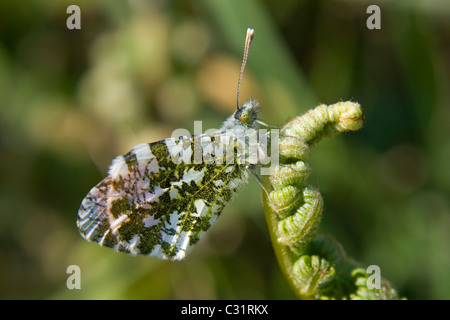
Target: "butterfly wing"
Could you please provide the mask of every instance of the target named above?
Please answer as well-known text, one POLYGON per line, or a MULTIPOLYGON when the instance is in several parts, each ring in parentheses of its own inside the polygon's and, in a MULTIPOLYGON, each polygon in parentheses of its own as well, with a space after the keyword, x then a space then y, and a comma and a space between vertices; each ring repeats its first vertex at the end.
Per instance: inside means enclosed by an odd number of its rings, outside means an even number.
POLYGON ((138 145, 125 155, 115 158, 109 170, 109 175, 92 189, 82 202, 78 214, 77 225, 82 236, 86 239, 114 249, 136 255, 148 255, 163 259, 179 260, 183 259, 188 249, 195 244, 215 221, 240 184, 246 180, 246 171, 244 166, 238 164, 194 163, 194 137, 184 137, 182 138, 169 138, 158 142, 138 145))

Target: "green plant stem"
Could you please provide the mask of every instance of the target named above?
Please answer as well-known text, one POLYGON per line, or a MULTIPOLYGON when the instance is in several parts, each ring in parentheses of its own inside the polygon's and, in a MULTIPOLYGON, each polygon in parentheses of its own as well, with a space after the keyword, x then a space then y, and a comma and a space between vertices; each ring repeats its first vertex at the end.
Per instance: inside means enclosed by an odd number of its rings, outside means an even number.
POLYGON ((347 131, 353 131, 361 128, 364 118, 360 105, 353 102, 340 102, 329 106, 321 105, 290 121, 282 128, 279 147, 280 157, 280 164, 265 182, 266 189, 271 191, 268 196, 263 192, 265 215, 274 249, 280 268, 299 298, 304 299, 389 299, 398 298, 397 294, 387 281, 383 280, 380 288, 368 288, 369 274, 355 262, 347 257, 341 245, 330 236, 316 235, 322 215, 323 201, 319 192, 305 183, 311 169, 307 162, 311 148, 323 138, 332 136, 347 131))

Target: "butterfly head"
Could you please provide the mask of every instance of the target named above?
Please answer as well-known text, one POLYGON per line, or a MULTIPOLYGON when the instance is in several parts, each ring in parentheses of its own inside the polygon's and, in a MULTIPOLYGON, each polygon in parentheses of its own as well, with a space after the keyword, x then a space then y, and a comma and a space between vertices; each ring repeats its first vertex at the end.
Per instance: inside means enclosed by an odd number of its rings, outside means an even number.
POLYGON ((252 99, 251 99, 245 103, 234 113, 234 117, 235 121, 248 127, 252 127, 257 119, 257 117, 259 110, 259 105, 257 101, 252 99))

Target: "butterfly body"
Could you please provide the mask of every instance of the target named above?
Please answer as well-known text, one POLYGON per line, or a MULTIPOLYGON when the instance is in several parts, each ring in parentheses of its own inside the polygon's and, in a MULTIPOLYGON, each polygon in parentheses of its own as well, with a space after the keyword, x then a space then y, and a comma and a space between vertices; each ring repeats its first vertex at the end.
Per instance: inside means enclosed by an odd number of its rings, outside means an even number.
POLYGON ((78 214, 77 225, 82 236, 87 240, 96 242, 103 246, 134 255, 147 255, 163 259, 178 260, 183 259, 191 247, 197 242, 216 220, 225 206, 243 183, 247 180, 247 169, 258 165, 253 137, 255 133, 258 105, 256 101, 250 100, 225 121, 221 129, 214 133, 195 136, 173 137, 157 142, 139 144, 126 154, 113 160, 107 176, 89 192, 82 202, 78 214))

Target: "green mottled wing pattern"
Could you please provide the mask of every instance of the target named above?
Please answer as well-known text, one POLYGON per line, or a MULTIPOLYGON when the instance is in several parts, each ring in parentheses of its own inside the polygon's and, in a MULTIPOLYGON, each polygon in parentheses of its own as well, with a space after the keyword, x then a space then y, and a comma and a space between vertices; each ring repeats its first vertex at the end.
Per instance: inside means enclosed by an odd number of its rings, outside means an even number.
POLYGON ((161 259, 179 260, 184 258, 190 247, 195 244, 215 221, 240 185, 246 180, 246 166, 242 164, 216 164, 215 162, 195 164, 193 151, 195 147, 194 137, 185 137, 181 138, 170 138, 157 142, 137 145, 126 155, 117 157, 111 165, 108 176, 95 186, 82 201, 78 214, 77 225, 82 236, 86 239, 128 254, 154 256, 161 259), (174 158, 173 153, 179 156, 174 158))

